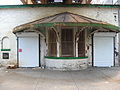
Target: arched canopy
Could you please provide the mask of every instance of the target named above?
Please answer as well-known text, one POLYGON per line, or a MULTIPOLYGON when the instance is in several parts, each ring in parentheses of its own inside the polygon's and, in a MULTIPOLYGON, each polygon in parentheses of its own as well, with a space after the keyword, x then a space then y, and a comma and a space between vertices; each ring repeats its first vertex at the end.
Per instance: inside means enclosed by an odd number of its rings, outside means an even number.
POLYGON ((13 33, 21 32, 22 31, 32 28, 46 27, 61 26, 81 26, 85 27, 83 26, 98 27, 98 28, 101 27, 115 32, 119 32, 120 31, 120 27, 118 27, 114 25, 104 22, 90 18, 80 15, 68 12, 64 12, 62 13, 61 13, 50 16, 40 19, 39 19, 35 21, 31 22, 18 26, 14 28, 13 33))

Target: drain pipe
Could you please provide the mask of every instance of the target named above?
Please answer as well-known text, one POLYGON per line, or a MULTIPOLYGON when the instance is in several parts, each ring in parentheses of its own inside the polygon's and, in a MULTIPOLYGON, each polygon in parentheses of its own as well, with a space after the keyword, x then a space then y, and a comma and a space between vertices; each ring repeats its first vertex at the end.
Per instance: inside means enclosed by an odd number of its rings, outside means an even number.
POLYGON ((19 55, 18 51, 19 47, 19 39, 17 35, 15 34, 17 33, 14 33, 17 39, 16 38, 17 42, 17 69, 19 66, 19 55))
MULTIPOLYGON (((118 61, 120 67, 120 33, 118 33, 118 61)), ((118 24, 120 27, 120 10, 118 10, 118 24)))

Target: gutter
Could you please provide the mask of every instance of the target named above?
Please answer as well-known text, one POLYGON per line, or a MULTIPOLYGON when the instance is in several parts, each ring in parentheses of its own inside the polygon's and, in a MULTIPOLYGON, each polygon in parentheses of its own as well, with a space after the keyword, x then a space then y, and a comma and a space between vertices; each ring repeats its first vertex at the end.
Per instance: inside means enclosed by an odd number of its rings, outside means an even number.
POLYGON ((105 5, 95 4, 27 4, 25 5, 0 5, 0 8, 29 8, 42 7, 83 7, 96 8, 120 8, 120 5, 110 5, 106 4, 108 5, 103 4, 105 5))

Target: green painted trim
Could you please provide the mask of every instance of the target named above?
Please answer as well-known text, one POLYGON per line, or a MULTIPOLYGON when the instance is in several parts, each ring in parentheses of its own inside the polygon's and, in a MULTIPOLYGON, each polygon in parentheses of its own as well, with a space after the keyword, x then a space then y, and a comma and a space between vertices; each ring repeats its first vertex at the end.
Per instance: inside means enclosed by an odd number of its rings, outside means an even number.
POLYGON ((50 59, 87 59, 89 57, 53 57, 45 56, 45 58, 50 59))
POLYGON ((109 8, 120 8, 120 5, 106 5, 92 4, 69 4, 71 5, 67 4, 39 4, 33 5, 35 4, 31 4, 29 5, 0 5, 0 8, 27 8, 32 7, 30 8, 37 7, 90 7, 91 8, 96 7, 109 8))
POLYGON ((39 27, 44 27, 57 26, 57 25, 62 26, 87 26, 98 27, 102 27, 115 30, 118 31, 120 31, 120 27, 114 25, 108 24, 92 23, 83 23, 85 22, 81 23, 77 23, 67 22, 57 22, 53 23, 44 23, 38 24, 34 24, 34 27, 38 28, 39 27))
POLYGON ((1 49, 1 51, 11 51, 11 49, 1 49))

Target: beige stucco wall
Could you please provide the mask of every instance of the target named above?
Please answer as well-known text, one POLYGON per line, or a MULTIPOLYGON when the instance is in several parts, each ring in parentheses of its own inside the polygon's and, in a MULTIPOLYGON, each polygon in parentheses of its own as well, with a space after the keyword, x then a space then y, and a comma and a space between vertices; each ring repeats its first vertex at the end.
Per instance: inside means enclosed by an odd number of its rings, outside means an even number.
MULTIPOLYGON (((83 8, 77 7, 37 7, 31 8, 32 7, 28 8, 12 8, 4 9, 0 9, 0 40, 2 40, 3 37, 8 36, 10 40, 10 47, 11 51, 10 52, 10 59, 8 60, 3 60, 1 55, 0 60, 1 61, 5 61, 3 62, 17 60, 17 49, 16 51, 17 46, 17 42, 16 37, 12 32, 13 28, 19 25, 33 21, 45 17, 56 14, 63 12, 69 12, 81 15, 98 20, 99 20, 119 26, 118 25, 118 13, 117 15, 118 11, 117 8, 95 8, 81 7, 83 8)), ((0 48, 1 50, 1 46, 0 48)), ((1 44, 1 41, 0 42, 1 44)), ((2 55, 2 52, 1 53, 2 55)))

